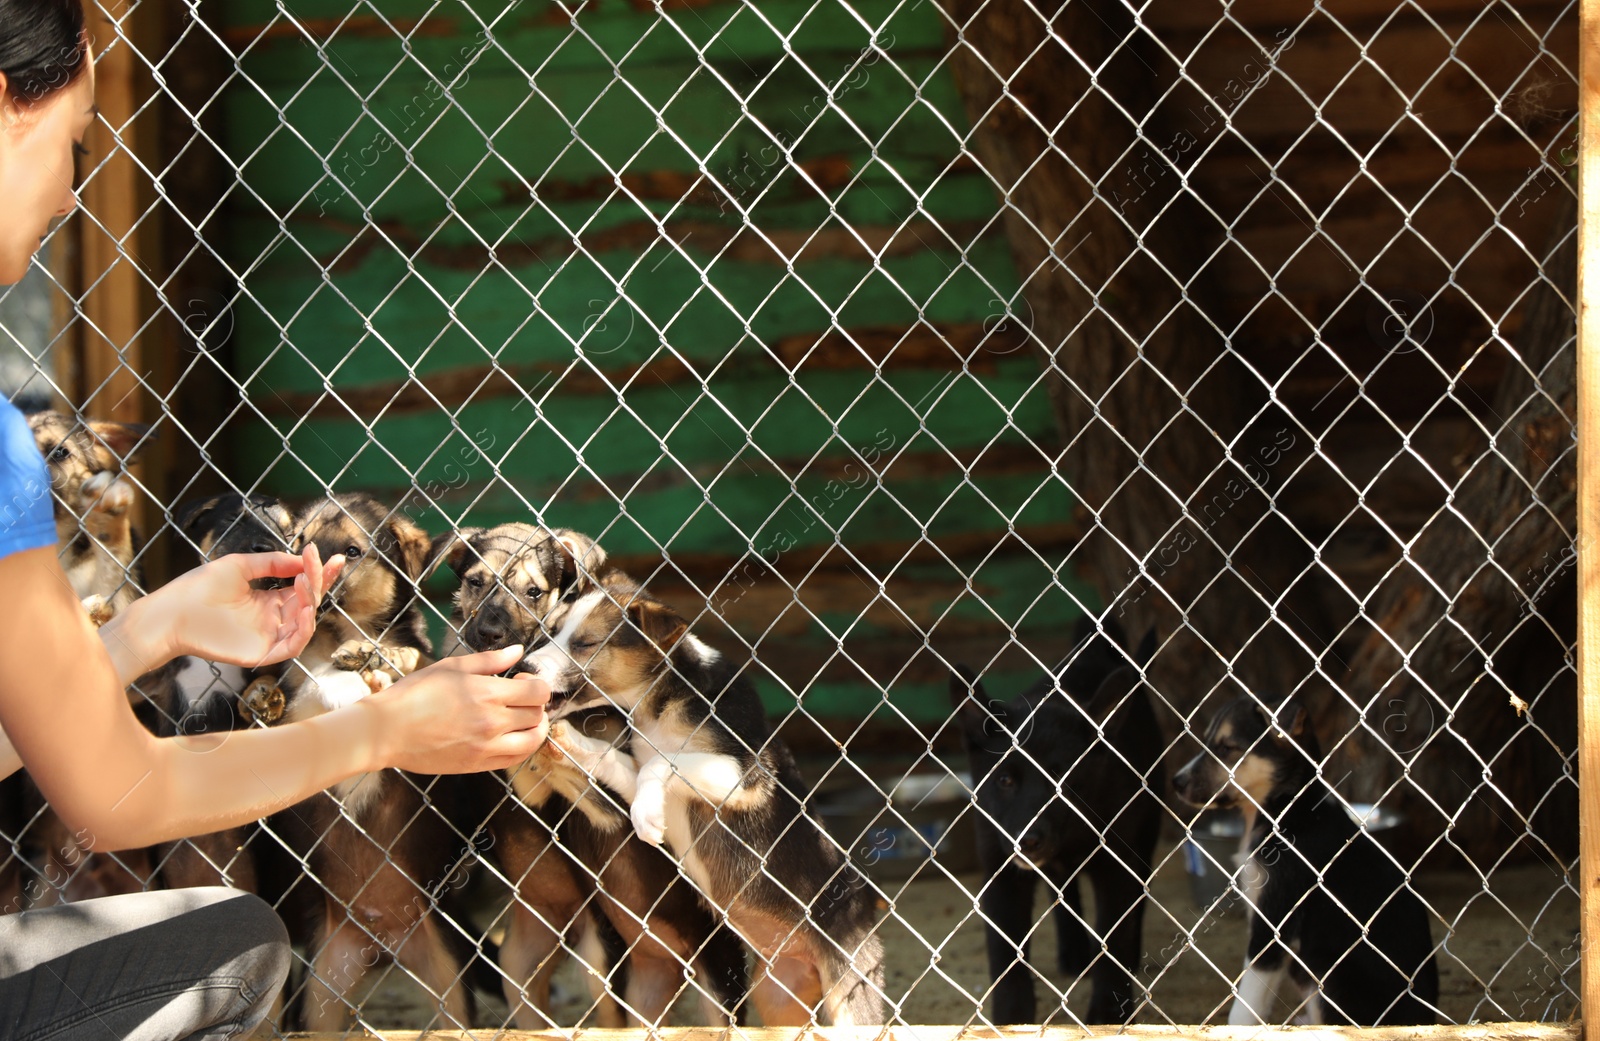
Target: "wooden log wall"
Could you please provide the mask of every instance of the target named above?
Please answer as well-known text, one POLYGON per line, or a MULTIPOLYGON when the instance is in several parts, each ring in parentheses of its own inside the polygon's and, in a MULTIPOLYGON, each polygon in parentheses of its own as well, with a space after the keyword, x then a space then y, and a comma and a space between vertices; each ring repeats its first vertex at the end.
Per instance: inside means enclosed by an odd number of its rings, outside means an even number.
MULTIPOLYGON (((231 436, 240 476, 296 500, 331 486, 413 499, 427 528, 534 518, 587 531, 685 611, 711 607, 760 648, 774 709, 804 691, 808 712, 830 717, 941 720, 946 671, 924 646, 955 650, 1014 626, 1048 658, 1064 649, 1080 585, 1055 571, 1071 533, 1069 496, 1049 467, 1050 416, 1020 321, 1004 313, 1016 286, 989 181, 960 150, 961 108, 941 59, 945 38, 936 10, 874 3, 763 3, 760 17, 735 5, 582 5, 575 26, 548 7, 516 6, 494 25, 492 49, 463 7, 385 11, 406 42, 379 19, 297 6, 298 25, 262 5, 241 7, 228 36, 260 90, 235 86, 227 96, 231 154, 252 157, 232 218, 232 245, 252 300, 238 312, 237 372, 261 418, 231 436)), ((1035 664, 1015 653, 1018 680, 1035 664)))

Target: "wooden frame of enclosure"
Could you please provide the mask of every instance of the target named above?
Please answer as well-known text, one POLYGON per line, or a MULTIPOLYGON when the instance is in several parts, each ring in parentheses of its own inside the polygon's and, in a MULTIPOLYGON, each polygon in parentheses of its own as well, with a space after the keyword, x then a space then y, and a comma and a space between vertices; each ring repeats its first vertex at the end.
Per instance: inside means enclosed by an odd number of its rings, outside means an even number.
MULTIPOLYGON (((66 349, 58 353, 60 385, 95 418, 149 421, 137 374, 146 372, 141 343, 182 334, 168 317, 147 326, 141 317, 160 311, 134 264, 152 263, 161 255, 161 221, 140 221, 149 200, 142 195, 141 171, 128 155, 153 155, 159 117, 140 122, 135 107, 137 70, 127 47, 102 46, 97 97, 106 122, 119 132, 92 134, 87 169, 101 168, 83 192, 82 203, 96 220, 79 218, 65 250, 57 258, 57 275, 81 297, 81 315, 66 349)), ((1579 769, 1583 780, 1600 775, 1600 554, 1594 550, 1600 527, 1600 257, 1600 139, 1588 126, 1600 112, 1600 0, 1581 0, 1580 91, 1583 130, 1580 149, 1578 327, 1578 671, 1579 769)), ((1600 784, 1584 783, 1580 790, 1581 896, 1581 1020, 1561 1025, 1508 1023, 1387 1029, 1171 1027, 993 1029, 949 1027, 819 1028, 805 1033, 822 1038, 891 1038, 895 1041, 957 1041, 968 1038, 1073 1038, 1105 1034, 1154 1039, 1189 1037, 1230 1041, 1278 1036, 1360 1037, 1369 1041, 1468 1039, 1475 1041, 1564 1041, 1585 1036, 1600 1041, 1600 959, 1587 957, 1600 941, 1600 784)), ((597 1041, 637 1041, 648 1036, 678 1041, 715 1041, 727 1032, 693 1028, 659 1030, 586 1030, 497 1033, 495 1037, 554 1039, 582 1036, 597 1041)), ((139 4, 140 20, 115 21, 109 5, 98 3, 91 7, 92 31, 101 39, 163 39, 157 6, 139 4)), ((154 488, 163 487, 176 447, 158 444, 144 473, 154 488)), ((458 1031, 386 1031, 381 1037, 398 1040, 469 1037, 458 1031)), ((760 1041, 794 1038, 794 1030, 753 1028, 736 1033, 760 1041)), ((151 351, 150 364, 169 364, 158 357, 166 351, 151 351)))

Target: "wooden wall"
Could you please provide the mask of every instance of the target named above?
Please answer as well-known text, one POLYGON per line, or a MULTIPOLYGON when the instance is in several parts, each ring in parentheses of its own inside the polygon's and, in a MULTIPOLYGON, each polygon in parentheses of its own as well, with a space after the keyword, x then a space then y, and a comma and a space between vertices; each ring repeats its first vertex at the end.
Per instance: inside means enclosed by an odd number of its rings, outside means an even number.
MULTIPOLYGON (((293 14, 259 0, 230 6, 225 39, 250 77, 225 93, 227 150, 244 175, 227 200, 229 251, 247 299, 237 309, 234 369, 252 408, 226 431, 235 478, 299 500, 330 486, 410 499, 429 529, 529 517, 586 530, 688 612, 707 604, 760 653, 772 709, 800 696, 818 717, 933 725, 946 714, 944 658, 990 667, 993 690, 1011 691, 1064 651, 1079 603, 1095 606, 1069 556, 1085 524, 1052 460, 1059 448, 1022 306, 1006 313, 1020 283, 1000 228, 996 188, 961 147, 968 126, 944 59, 951 37, 933 3, 700 0, 571 4, 575 19, 539 3, 384 4, 383 15, 307 0, 293 14)), ((1199 206, 1159 210, 1141 185, 1162 174, 1138 152, 1101 181, 1132 221, 1196 220, 1208 314, 1236 351, 1227 379, 1249 367, 1320 440, 1303 442, 1281 505, 1375 582, 1403 536, 1433 513, 1444 494, 1416 477, 1422 461, 1446 466, 1493 396, 1559 187, 1558 139, 1571 136, 1576 18, 1559 3, 1331 3, 1155 1, 1142 16, 1160 45, 1144 49, 1158 78, 1177 80, 1155 115, 1199 206), (1349 517, 1357 491, 1381 473, 1384 518, 1349 517), (1395 351, 1394 310, 1415 310, 1421 349, 1395 351), (1394 461, 1409 436, 1417 455, 1394 461)))

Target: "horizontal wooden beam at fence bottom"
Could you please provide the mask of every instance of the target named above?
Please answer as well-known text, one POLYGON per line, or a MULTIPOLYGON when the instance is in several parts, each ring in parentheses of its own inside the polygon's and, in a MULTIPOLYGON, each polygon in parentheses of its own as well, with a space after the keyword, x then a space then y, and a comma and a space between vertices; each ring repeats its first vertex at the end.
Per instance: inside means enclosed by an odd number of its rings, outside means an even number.
POLYGON ((1582 1033, 1579 1023, 1510 1023, 1362 1028, 1331 1026, 1273 1027, 1204 1027, 1147 1025, 978 1028, 955 1026, 917 1026, 795 1029, 750 1027, 731 1031, 705 1027, 602 1029, 431 1031, 385 1031, 381 1034, 291 1033, 283 1037, 300 1041, 332 1041, 342 1038, 380 1038, 386 1041, 586 1041, 729 1041, 736 1038, 751 1041, 940 1041, 1011 1041, 1016 1038, 1043 1041, 1075 1041, 1091 1037, 1113 1037, 1152 1041, 1183 1038, 1199 1041, 1449 1041, 1578 1041, 1582 1033))

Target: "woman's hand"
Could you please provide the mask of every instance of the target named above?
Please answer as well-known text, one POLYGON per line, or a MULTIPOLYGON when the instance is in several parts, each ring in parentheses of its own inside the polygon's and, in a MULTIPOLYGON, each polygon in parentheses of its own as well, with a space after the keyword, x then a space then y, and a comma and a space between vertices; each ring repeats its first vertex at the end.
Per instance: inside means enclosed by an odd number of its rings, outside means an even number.
POLYGON ((550 727, 544 709, 551 693, 547 683, 526 672, 510 679, 498 675, 521 659, 524 649, 517 647, 450 657, 408 676, 357 704, 382 712, 382 763, 420 774, 466 773, 510 768, 520 763, 542 745, 550 727))
POLYGON ((188 572, 135 603, 140 609, 136 624, 154 629, 151 640, 162 640, 171 657, 183 654, 254 669, 299 655, 315 632, 317 609, 328 586, 335 580, 345 560, 342 556, 323 565, 315 545, 307 545, 300 557, 287 553, 230 554, 188 572), (272 589, 255 589, 251 582, 268 579, 294 579, 290 585, 272 589))

